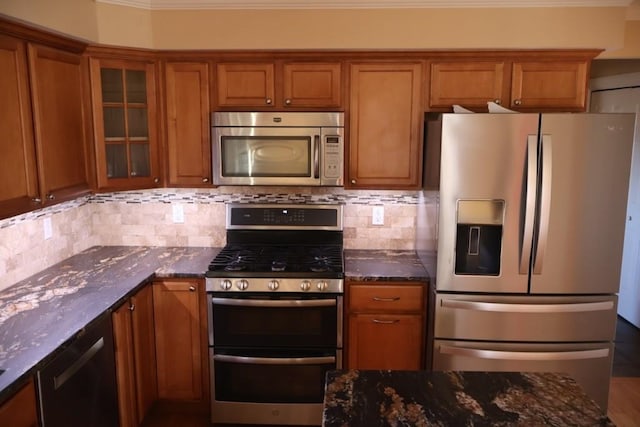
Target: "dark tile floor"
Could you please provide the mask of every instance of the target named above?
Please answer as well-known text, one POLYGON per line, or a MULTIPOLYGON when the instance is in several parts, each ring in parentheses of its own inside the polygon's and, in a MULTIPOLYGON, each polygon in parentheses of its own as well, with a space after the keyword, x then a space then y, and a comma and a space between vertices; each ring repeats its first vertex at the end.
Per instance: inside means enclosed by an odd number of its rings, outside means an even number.
POLYGON ((616 332, 614 357, 612 373, 613 377, 640 377, 640 330, 632 324, 620 317, 618 317, 616 332))

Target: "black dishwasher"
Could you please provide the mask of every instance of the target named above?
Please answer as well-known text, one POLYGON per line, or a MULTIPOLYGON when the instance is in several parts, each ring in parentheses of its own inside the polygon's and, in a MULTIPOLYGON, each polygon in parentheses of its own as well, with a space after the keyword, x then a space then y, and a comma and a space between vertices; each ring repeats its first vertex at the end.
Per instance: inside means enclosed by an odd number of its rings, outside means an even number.
POLYGON ((114 349, 111 319, 109 315, 105 315, 81 332, 71 344, 57 355, 37 373, 40 399, 42 427, 118 427, 118 411, 114 349))

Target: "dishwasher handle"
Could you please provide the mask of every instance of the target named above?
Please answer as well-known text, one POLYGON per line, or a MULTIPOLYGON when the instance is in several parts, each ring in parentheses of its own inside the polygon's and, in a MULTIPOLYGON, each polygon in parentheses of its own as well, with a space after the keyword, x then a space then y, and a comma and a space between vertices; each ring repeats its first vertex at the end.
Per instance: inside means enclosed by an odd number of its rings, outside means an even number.
POLYGON ((92 346, 59 375, 53 378, 55 391, 61 387, 70 379, 98 353, 104 346, 104 338, 100 337, 92 346))

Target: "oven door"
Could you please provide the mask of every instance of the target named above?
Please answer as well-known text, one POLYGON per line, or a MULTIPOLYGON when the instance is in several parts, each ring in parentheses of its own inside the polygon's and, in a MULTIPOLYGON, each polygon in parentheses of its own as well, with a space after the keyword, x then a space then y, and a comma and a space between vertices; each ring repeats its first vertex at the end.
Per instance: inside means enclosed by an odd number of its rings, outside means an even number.
POLYGON ((319 163, 321 127, 304 127, 213 127, 213 171, 214 185, 320 185, 320 176, 319 163))
POLYGON ((265 295, 217 296, 209 293, 209 344, 216 347, 235 348, 244 347, 253 348, 328 349, 342 348, 342 295, 286 295, 280 294, 276 296, 265 295))

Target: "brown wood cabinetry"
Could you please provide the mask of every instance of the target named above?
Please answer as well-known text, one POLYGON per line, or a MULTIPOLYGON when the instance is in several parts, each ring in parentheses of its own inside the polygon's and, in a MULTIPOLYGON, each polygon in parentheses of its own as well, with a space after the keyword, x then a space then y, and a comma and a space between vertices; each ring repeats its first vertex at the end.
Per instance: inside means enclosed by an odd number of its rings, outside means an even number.
POLYGON ((147 285, 130 298, 112 314, 116 360, 116 366, 120 415, 120 426, 124 427, 140 425, 158 395, 157 391, 154 324, 153 311, 153 294, 151 285, 147 285))
POLYGON ((205 62, 166 62, 165 66, 167 133, 168 186, 188 186, 193 187, 211 185, 211 141, 209 89, 209 65, 205 62))
POLYGON ((153 288, 158 388, 159 398, 171 400, 186 400, 206 402, 208 397, 206 304, 204 290, 204 282, 200 280, 175 280, 154 281, 153 288))
POLYGON ((0 132, 2 139, 0 146, 0 158, 4 160, 0 170, 0 201, 0 219, 41 207, 36 201, 39 197, 37 177, 35 148, 33 135, 29 85, 27 69, 26 42, 16 38, 0 35, 0 92, 0 132))
POLYGON ((511 89, 511 108, 521 111, 551 110, 564 111, 584 111, 586 107, 586 100, 589 65, 591 60, 564 61, 560 60, 552 61, 532 61, 514 61, 512 70, 511 89))
POLYGON ((217 101, 218 107, 265 109, 298 108, 338 109, 342 106, 341 62, 308 62, 282 61, 280 62, 231 63, 217 63, 217 101))
POLYGON ((26 385, 25 385, 11 397, 6 401, 0 405, 0 425, 15 427, 35 427, 39 426, 37 413, 36 394, 33 380, 31 378, 26 385))
POLYGON ((347 287, 347 368, 352 369, 384 369, 415 370, 424 368, 424 348, 426 316, 425 284, 417 282, 400 283, 388 282, 348 282, 347 287))
POLYGON ((422 62, 396 62, 394 63, 353 63, 350 67, 350 89, 349 134, 347 153, 348 160, 346 186, 353 188, 382 188, 415 189, 420 187, 421 180, 423 120, 422 95, 422 62))
POLYGON ((155 69, 155 61, 108 59, 93 57, 90 62, 91 66, 91 76, 97 180, 98 188, 104 190, 142 188, 150 188, 160 184, 158 152, 156 84, 155 69))

